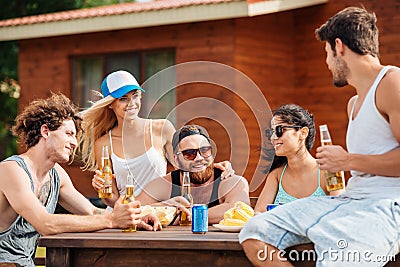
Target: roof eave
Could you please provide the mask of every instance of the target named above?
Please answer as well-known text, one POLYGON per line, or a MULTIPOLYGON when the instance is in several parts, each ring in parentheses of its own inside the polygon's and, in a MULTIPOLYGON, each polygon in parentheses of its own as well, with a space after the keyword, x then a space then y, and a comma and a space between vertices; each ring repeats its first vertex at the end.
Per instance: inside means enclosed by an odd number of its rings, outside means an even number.
POLYGON ((67 35, 87 33, 145 27, 166 25, 195 22, 235 18, 261 15, 310 6, 329 2, 326 0, 269 0, 252 3, 247 3, 247 1, 241 1, 225 2, 216 4, 196 5, 183 7, 116 15, 100 16, 87 18, 66 20, 14 26, 0 27, 0 41, 31 39, 36 38, 67 35))
POLYGON ((268 1, 262 1, 253 3, 249 5, 248 11, 248 15, 251 16, 262 15, 266 14, 279 12, 284 11, 301 8, 316 5, 326 3, 329 1, 327 0, 272 0, 268 1))
POLYGON ((165 25, 194 22, 225 19, 248 16, 247 7, 247 3, 245 2, 230 2, 211 5, 207 5, 191 6, 174 9, 168 9, 142 12, 126 14, 94 17, 79 19, 24 25, 0 28, 0 41, 29 39, 36 38, 96 32, 144 27, 165 25))

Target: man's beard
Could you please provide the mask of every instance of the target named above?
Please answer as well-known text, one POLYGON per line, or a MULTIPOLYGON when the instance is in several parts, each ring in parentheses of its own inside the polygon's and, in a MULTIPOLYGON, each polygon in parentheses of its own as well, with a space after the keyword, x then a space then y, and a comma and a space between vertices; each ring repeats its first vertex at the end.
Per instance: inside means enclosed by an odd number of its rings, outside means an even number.
POLYGON ((207 167, 204 171, 196 172, 190 172, 189 174, 191 183, 196 184, 203 184, 208 181, 212 176, 213 178, 214 170, 213 163, 207 166, 207 167))
POLYGON ((335 58, 336 62, 336 67, 335 65, 336 71, 333 75, 333 82, 336 87, 343 87, 349 84, 348 83, 347 79, 349 74, 349 69, 346 63, 338 58, 335 58))

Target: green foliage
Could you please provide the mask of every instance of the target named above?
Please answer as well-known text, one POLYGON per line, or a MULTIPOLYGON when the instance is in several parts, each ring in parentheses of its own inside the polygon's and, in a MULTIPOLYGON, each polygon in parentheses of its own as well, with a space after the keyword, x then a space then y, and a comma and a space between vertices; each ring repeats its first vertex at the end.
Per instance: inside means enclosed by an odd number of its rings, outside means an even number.
POLYGON ((82 0, 81 3, 82 8, 94 7, 98 6, 114 4, 126 2, 133 2, 136 0, 82 0))
POLYGON ((11 155, 16 153, 17 147, 16 138, 12 135, 10 131, 17 113, 18 100, 20 88, 17 82, 13 79, 6 78, 5 80, 0 82, 0 106, 2 111, 0 113, 0 159, 3 159, 11 155))
POLYGON ((17 73, 18 67, 17 69, 18 50, 16 41, 10 41, 8 42, 0 42, 0 160, 1 160, 17 152, 17 147, 16 138, 12 135, 10 130, 17 113, 18 108, 19 86, 16 80, 18 75, 17 73))
POLYGON ((15 0, 11 1, 7 0, 0 0, 0 20, 6 19, 27 16, 50 13, 69 10, 92 7, 121 3, 126 2, 134 2, 134 0, 50 0, 15 0))
MULTIPOLYGON (((17 114, 19 93, 20 88, 18 84, 18 45, 17 41, 9 41, 5 42, 0 42, 0 161, 10 155, 17 153, 17 146, 15 137, 13 137, 10 130, 17 114)), ((55 12, 106 5, 127 2, 134 2, 127 0, 55 0, 51 1, 47 0, 0 0, 0 20, 55 12)))
POLYGON ((5 42, 0 42, 0 81, 6 80, 4 79, 6 78, 12 78, 16 80, 18 76, 17 73, 18 50, 16 41, 9 41, 5 42))

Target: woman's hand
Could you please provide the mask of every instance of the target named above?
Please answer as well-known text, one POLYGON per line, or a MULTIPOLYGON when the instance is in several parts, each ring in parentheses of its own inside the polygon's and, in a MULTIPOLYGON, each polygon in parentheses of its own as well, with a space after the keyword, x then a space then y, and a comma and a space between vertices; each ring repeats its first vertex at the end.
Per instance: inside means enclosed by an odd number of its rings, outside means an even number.
MULTIPOLYGON (((100 170, 96 170, 94 175, 92 179, 92 187, 97 191, 98 191, 104 187, 105 180, 101 177, 102 175, 101 171, 100 170)), ((113 173, 112 178, 115 179, 115 175, 113 173)))
POLYGON ((105 180, 101 178, 101 171, 97 170, 96 170, 94 175, 92 179, 92 187, 97 191, 98 191, 103 188, 105 181, 105 180))
POLYGON ((214 163, 214 167, 219 169, 223 171, 221 175, 221 180, 228 178, 234 175, 235 173, 235 172, 232 167, 231 163, 228 161, 224 161, 219 163, 214 163))

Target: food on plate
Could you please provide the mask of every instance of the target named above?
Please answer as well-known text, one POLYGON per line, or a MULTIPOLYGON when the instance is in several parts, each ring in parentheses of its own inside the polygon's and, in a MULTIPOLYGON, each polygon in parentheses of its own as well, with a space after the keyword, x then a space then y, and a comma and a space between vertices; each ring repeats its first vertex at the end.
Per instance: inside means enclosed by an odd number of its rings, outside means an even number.
POLYGON ((235 203, 234 207, 228 210, 224 213, 224 219, 222 219, 219 223, 219 225, 228 226, 243 226, 248 220, 254 216, 254 210, 248 205, 240 201, 239 201, 235 203))
POLYGON ((173 219, 176 212, 176 207, 168 206, 156 206, 144 205, 146 206, 142 206, 142 209, 141 216, 144 216, 150 213, 151 213, 158 217, 162 226, 168 226, 171 222, 173 219))

